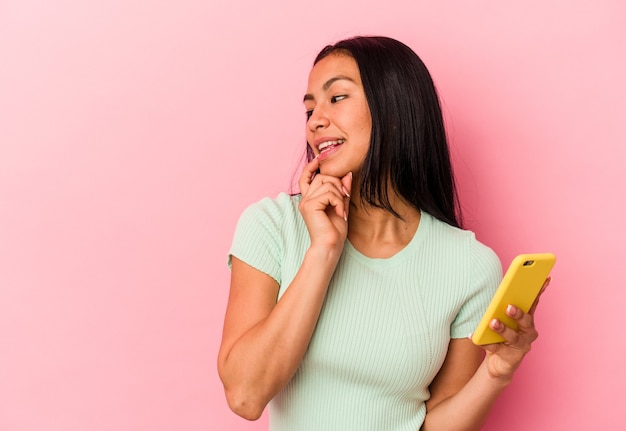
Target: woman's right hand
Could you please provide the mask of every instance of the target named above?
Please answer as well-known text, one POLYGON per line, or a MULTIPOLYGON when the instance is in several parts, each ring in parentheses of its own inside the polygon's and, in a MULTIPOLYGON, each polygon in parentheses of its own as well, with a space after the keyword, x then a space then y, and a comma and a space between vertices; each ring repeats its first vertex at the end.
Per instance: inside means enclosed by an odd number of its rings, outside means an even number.
POLYGON ((299 210, 303 217, 310 235, 312 247, 322 247, 328 249, 341 250, 347 237, 347 222, 349 210, 350 194, 352 183, 352 176, 351 172, 340 179, 336 177, 315 173, 319 168, 319 160, 315 158, 305 166, 299 181, 302 198, 299 205, 299 210))

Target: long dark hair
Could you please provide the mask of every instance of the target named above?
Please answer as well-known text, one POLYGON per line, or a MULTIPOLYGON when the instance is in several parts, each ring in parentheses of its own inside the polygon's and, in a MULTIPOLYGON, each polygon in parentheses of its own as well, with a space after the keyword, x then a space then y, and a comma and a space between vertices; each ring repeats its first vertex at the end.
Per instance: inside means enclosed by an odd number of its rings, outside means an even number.
MULTIPOLYGON (((362 36, 344 40, 324 48, 316 58, 314 64, 331 54, 342 54, 351 56, 357 63, 372 118, 371 142, 361 173, 360 198, 369 205, 386 210, 400 218, 389 202, 388 185, 409 204, 453 226, 461 227, 462 218, 438 96, 432 79, 425 65, 413 50, 399 41, 386 37, 366 37, 362 36)), ((307 157, 310 161, 314 155, 311 149, 307 144, 307 157)))

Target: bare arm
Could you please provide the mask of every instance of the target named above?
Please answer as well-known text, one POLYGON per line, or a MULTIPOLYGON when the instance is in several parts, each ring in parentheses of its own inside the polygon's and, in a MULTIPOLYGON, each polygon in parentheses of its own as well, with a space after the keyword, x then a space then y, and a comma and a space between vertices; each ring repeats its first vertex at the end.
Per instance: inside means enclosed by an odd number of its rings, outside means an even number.
MULTIPOLYGON (((452 340, 444 364, 431 385, 431 398, 427 403, 427 415, 421 431, 438 430, 458 431, 479 430, 501 392, 511 383, 514 374, 526 354, 530 351, 531 345, 538 337, 533 317, 537 305, 537 301, 528 313, 524 313, 515 307, 510 307, 506 312, 519 323, 519 331, 504 326, 501 322, 491 322, 491 328, 502 335, 506 342, 485 346, 486 355, 481 363, 481 350, 468 339, 452 340)), ((549 278, 544 285, 542 292, 549 285, 549 278)))
POLYGON ((297 369, 306 350, 322 306, 327 286, 334 267, 333 256, 323 257, 311 252, 306 255, 300 272, 277 304, 278 284, 270 277, 233 257, 231 291, 225 321, 223 338, 218 359, 218 366, 228 402, 233 411, 248 419, 258 419, 265 406, 289 381, 297 369), (321 260, 327 260, 326 268, 321 267, 321 260))
POLYGON ((225 319, 223 336, 218 359, 218 369, 229 405, 234 412, 247 419, 254 420, 258 418, 267 404, 289 381, 296 371, 305 353, 317 322, 330 280, 340 256, 347 233, 346 217, 349 199, 346 192, 351 186, 351 176, 341 179, 319 176, 312 180, 312 175, 319 165, 315 159, 305 169, 300 185, 303 195, 300 208, 311 237, 311 245, 305 254, 301 267, 280 301, 276 302, 279 287, 276 281, 266 274, 233 257, 230 293, 225 319))
POLYGON ((479 430, 486 419, 492 406, 503 389, 507 386, 508 382, 490 378, 485 368, 486 361, 482 359, 484 355, 483 350, 474 345, 470 339, 455 339, 450 342, 447 357, 440 371, 431 385, 431 397, 427 403, 427 415, 421 431, 438 430, 479 430))

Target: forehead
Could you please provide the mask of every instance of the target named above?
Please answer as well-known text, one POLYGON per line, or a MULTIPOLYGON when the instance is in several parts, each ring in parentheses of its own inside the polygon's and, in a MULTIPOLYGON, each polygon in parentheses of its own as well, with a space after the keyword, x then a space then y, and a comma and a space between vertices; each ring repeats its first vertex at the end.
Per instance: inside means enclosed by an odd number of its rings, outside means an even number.
POLYGON ((308 85, 308 89, 313 91, 318 90, 326 83, 333 78, 340 76, 344 76, 349 78, 354 81, 357 85, 362 85, 358 66, 354 58, 348 55, 340 53, 332 53, 315 64, 309 75, 308 85))

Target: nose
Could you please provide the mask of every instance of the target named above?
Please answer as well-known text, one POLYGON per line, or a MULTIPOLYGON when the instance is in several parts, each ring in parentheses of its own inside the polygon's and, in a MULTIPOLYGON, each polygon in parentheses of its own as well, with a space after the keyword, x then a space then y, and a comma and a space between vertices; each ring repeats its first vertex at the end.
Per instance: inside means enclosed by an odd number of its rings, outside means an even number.
POLYGON ((322 105, 316 106, 307 122, 308 126, 311 131, 315 131, 318 129, 328 127, 329 121, 327 114, 322 105))

